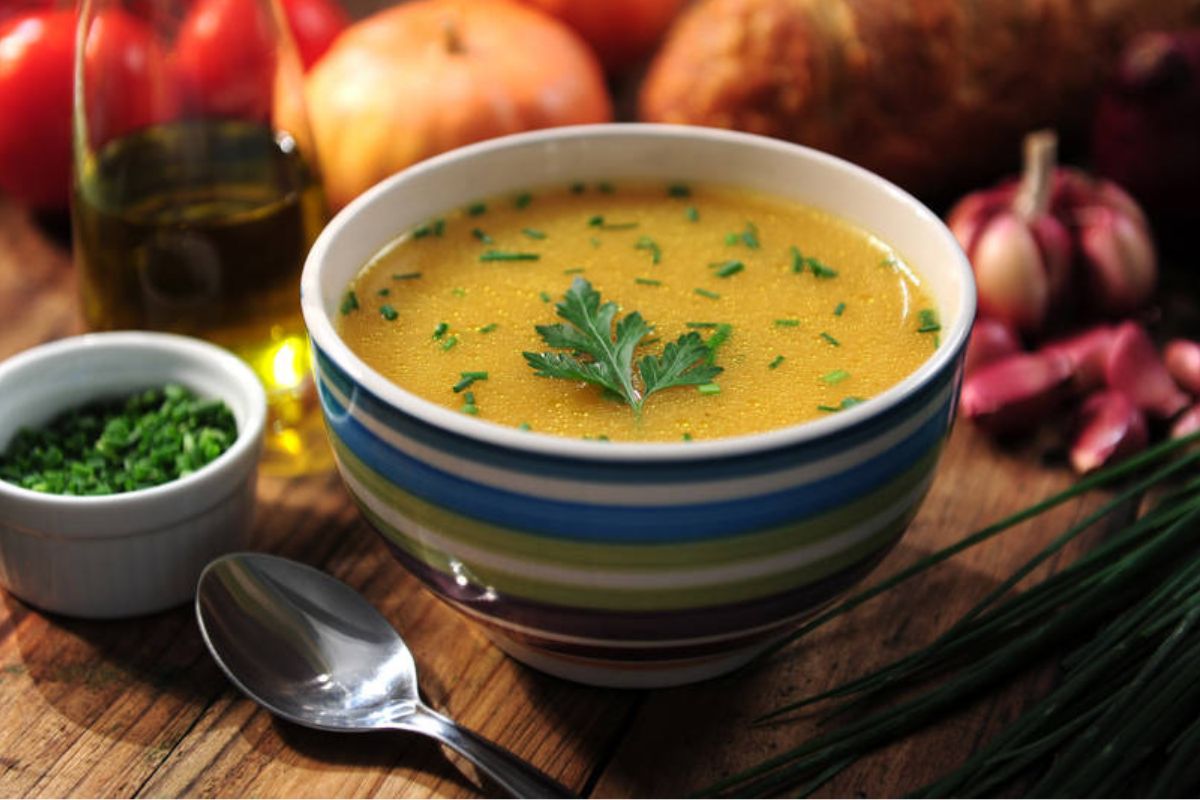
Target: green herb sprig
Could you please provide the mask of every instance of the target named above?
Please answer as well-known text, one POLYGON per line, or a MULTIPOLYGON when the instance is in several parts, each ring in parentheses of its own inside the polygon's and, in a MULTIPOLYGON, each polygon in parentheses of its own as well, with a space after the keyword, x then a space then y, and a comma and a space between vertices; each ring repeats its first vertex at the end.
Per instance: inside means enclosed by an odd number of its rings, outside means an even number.
POLYGON ((556 307, 556 314, 567 322, 534 327, 547 346, 568 352, 523 353, 525 359, 538 376, 591 383, 620 398, 638 415, 651 394, 676 386, 708 384, 724 370, 708 362, 709 348, 697 332, 691 331, 666 344, 660 355, 646 354, 635 362, 634 351, 653 330, 636 310, 617 320, 618 306, 612 301, 602 302, 600 295, 585 278, 576 277, 556 307))

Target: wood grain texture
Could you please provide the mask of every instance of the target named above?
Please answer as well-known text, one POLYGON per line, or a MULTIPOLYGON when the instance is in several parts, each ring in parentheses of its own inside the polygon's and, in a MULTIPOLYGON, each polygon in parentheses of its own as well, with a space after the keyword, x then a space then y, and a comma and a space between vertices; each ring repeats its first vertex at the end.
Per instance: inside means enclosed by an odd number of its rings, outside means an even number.
MULTIPOLYGON (((798 694, 823 689, 926 642, 1060 528, 1086 511, 1086 504, 1070 504, 1033 526, 967 554, 865 607, 747 672, 695 686, 648 692, 605 690, 572 685, 518 665, 403 572, 359 516, 334 473, 289 480, 262 478, 251 546, 319 566, 362 591, 407 638, 416 656, 424 690, 432 705, 535 763, 569 787, 588 796, 680 796, 797 743, 817 729, 812 719, 753 728, 751 718, 798 694)), ((205 652, 189 607, 130 621, 91 622, 46 615, 0 592, 0 796, 457 797, 498 794, 430 742, 405 735, 330 735, 279 722, 237 694, 205 652)), ((1070 482, 1064 469, 1038 466, 1027 451, 1005 452, 961 424, 952 437, 930 496, 902 544, 878 569, 871 580, 1070 482)), ((24 213, 0 201, 0 358, 80 329, 70 256, 24 213)), ((929 780, 967 755, 1038 693, 1050 674, 1038 673, 1014 689, 972 705, 947 722, 861 763, 822 790, 830 796, 894 796, 929 780)))

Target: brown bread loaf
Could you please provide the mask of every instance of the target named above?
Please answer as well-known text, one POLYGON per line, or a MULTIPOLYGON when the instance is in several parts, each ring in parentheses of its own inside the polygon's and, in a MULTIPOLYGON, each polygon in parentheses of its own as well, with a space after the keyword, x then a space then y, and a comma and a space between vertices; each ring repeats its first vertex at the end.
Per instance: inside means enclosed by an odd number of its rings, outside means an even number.
POLYGON ((1140 31, 1200 24, 1200 0, 699 0, 679 19, 650 68, 640 94, 640 115, 644 120, 705 125, 750 131, 802 143, 848 158, 923 196, 946 196, 1013 169, 1023 133, 1046 125, 1067 133, 1083 124, 1123 43, 1140 31))

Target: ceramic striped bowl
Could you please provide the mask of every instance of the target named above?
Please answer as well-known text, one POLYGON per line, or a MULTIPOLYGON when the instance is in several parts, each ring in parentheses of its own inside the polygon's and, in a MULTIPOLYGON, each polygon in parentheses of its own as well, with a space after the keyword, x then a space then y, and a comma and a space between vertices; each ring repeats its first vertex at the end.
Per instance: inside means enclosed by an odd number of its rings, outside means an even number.
POLYGON ((438 596, 480 624, 500 648, 538 669, 581 682, 618 686, 665 686, 702 679, 736 668, 869 571, 898 540, 928 490, 953 414, 964 348, 974 312, 974 287, 966 258, 936 216, 899 189, 860 168, 812 150, 759 137, 708 129, 643 125, 609 125, 557 129, 508 137, 461 149, 422 163, 379 184, 336 215, 308 257, 302 281, 302 305, 316 356, 316 375, 329 434, 346 487, 398 560, 438 596), (436 406, 389 382, 352 353, 335 332, 337 309, 346 285, 381 247, 410 226, 477 198, 543 184, 622 178, 677 180, 741 185, 818 205, 881 236, 920 269, 944 323, 940 348, 914 374, 883 394, 829 418, 761 434, 687 443, 632 443, 580 441, 518 431, 436 406))

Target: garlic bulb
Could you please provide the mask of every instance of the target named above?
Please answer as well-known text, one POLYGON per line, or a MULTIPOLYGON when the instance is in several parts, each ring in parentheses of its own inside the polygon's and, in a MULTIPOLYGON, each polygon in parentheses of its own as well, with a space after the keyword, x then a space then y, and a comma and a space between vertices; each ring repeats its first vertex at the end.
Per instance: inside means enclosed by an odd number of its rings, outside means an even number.
POLYGON ((980 313, 1008 324, 1029 337, 1043 333, 1051 316, 1058 320, 1071 310, 1087 318, 1124 316, 1140 308, 1151 298, 1157 282, 1157 258, 1148 222, 1135 201, 1116 184, 1094 178, 1074 168, 1055 168, 1055 136, 1049 132, 1039 132, 1026 137, 1024 170, 1020 180, 1010 180, 993 189, 973 193, 962 199, 949 213, 947 223, 970 259, 977 282, 980 313))
POLYGON ((1028 333, 1040 331, 1051 310, 1061 301, 1068 284, 1072 254, 1070 237, 1065 225, 1049 212, 1056 146, 1053 134, 1039 133, 1027 137, 1025 168, 1020 184, 1010 182, 990 191, 976 193, 965 198, 950 212, 947 222, 972 264, 977 282, 980 313, 1028 333))

